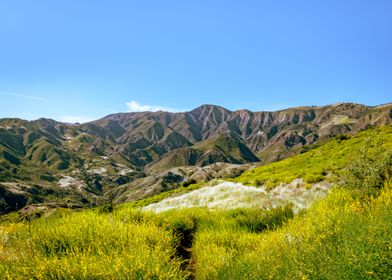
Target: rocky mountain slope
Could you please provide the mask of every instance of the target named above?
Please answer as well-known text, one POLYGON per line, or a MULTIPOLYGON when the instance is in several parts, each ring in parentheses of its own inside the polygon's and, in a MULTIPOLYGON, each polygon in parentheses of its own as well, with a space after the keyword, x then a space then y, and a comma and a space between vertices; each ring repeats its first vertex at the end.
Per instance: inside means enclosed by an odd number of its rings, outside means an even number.
MULTIPOLYGON (((344 103, 320 107, 300 107, 274 112, 253 112, 246 110, 231 111, 219 106, 204 105, 189 112, 179 113, 160 112, 122 113, 110 115, 93 122, 82 124, 66 124, 47 119, 28 121, 17 119, 0 119, 0 190, 5 197, 9 197, 8 202, 15 200, 15 196, 19 197, 17 205, 13 201, 12 208, 20 208, 23 204, 59 201, 63 203, 71 202, 81 205, 101 203, 106 194, 118 194, 129 193, 133 187, 132 183, 143 178, 148 182, 154 177, 164 178, 171 169, 186 166, 194 170, 219 162, 236 165, 257 162, 261 164, 278 160, 305 151, 308 144, 321 143, 339 134, 354 133, 371 127, 392 123, 392 104, 373 107, 348 103, 344 103)), ((160 187, 154 189, 153 193, 165 190, 161 183, 157 183, 160 187)), ((183 179, 188 178, 187 174, 183 174, 183 179)))
MULTIPOLYGON (((230 111, 222 107, 210 105, 204 105, 189 112, 179 113, 158 112, 154 113, 126 113, 110 115, 86 126, 95 126, 106 129, 100 133, 96 128, 97 136, 116 139, 114 151, 103 146, 98 147, 100 151, 113 154, 119 153, 135 165, 142 166, 148 164, 152 165, 173 150, 180 148, 194 147, 194 145, 208 146, 207 140, 213 146, 218 146, 223 149, 229 148, 215 145, 211 139, 218 137, 227 137, 232 139, 243 147, 237 147, 248 156, 239 155, 235 160, 251 162, 256 160, 255 155, 262 162, 270 162, 285 157, 290 151, 342 133, 353 133, 374 126, 390 123, 392 118, 392 105, 369 107, 357 104, 342 103, 323 107, 300 107, 274 112, 253 112, 246 110, 230 111), (250 151, 254 156, 250 155, 250 151)), ((225 152, 216 154, 220 161, 225 152)), ((195 162, 202 165, 211 162, 195 162)), ((224 160, 230 162, 229 157, 224 160)), ((192 157, 192 153, 187 157, 192 157)))

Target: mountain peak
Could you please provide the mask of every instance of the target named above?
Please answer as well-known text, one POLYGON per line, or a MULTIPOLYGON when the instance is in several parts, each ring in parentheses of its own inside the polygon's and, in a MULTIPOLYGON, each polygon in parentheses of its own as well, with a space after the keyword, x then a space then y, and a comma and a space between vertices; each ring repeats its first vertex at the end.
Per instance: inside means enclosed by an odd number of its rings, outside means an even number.
POLYGON ((195 110, 201 108, 205 109, 208 108, 225 108, 223 107, 218 105, 210 104, 203 104, 194 109, 195 110))
POLYGON ((220 106, 214 105, 205 104, 189 112, 192 116, 200 120, 202 119, 206 120, 213 119, 217 122, 219 122, 222 120, 222 116, 226 116, 233 112, 225 108, 220 106))
POLYGON ((231 112, 231 111, 221 106, 210 104, 204 104, 192 110, 191 112, 198 111, 207 111, 205 110, 212 111, 220 111, 231 112))

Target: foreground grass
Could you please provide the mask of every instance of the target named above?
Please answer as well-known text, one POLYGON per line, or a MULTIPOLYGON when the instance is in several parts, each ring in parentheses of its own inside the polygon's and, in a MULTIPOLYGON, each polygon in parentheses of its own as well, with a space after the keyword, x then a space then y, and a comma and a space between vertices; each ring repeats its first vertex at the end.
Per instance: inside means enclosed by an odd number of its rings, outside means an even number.
POLYGON ((108 215, 104 215, 90 211, 70 214, 63 217, 54 217, 36 220, 29 225, 25 224, 17 224, 1 225, 0 233, 0 274, 7 279, 84 279, 88 278, 113 279, 185 279, 188 274, 181 269, 181 260, 175 256, 175 250, 178 239, 171 231, 161 227, 152 219, 140 215, 134 211, 123 211, 108 215))
POLYGON ((0 275, 6 279, 167 279, 187 279, 193 271, 188 267, 191 257, 188 251, 192 245, 194 236, 199 228, 217 228, 224 227, 245 232, 256 232, 277 227, 292 216, 291 208, 287 207, 266 212, 255 209, 211 212, 207 209, 193 209, 169 212, 159 215, 146 212, 141 212, 132 208, 122 209, 108 214, 104 214, 90 210, 77 213, 65 213, 35 220, 30 223, 3 223, 0 227, 0 275))
POLYGON ((391 259, 392 255, 392 188, 388 186, 376 197, 356 197, 349 189, 335 188, 325 199, 314 204, 309 210, 294 217, 289 206, 266 211, 255 209, 240 209, 221 211, 194 208, 156 214, 138 211, 131 208, 119 210, 109 214, 86 211, 42 218, 29 223, 5 223, 0 226, 0 275, 6 279, 188 279, 191 275, 197 279, 388 279, 392 273, 391 259))

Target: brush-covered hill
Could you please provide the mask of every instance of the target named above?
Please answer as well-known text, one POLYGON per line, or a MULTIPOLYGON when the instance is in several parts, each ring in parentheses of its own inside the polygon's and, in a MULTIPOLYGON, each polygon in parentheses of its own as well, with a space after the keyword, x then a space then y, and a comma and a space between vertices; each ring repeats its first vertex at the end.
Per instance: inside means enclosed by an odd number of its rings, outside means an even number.
POLYGON ((344 133, 354 133, 373 126, 389 124, 392 120, 391 104, 375 107, 369 107, 357 104, 343 103, 321 107, 300 107, 274 112, 253 112, 246 110, 230 111, 222 107, 210 105, 204 105, 189 112, 181 113, 155 112, 137 113, 126 113, 110 115, 92 123, 106 129, 110 136, 117 139, 115 149, 135 164, 142 165, 153 162, 158 157, 178 148, 190 147, 206 140, 225 134, 245 145, 260 161, 265 163, 286 157, 288 154, 297 152, 302 146, 314 143, 344 133), (137 161, 133 158, 143 158, 143 161, 137 161))
MULTIPOLYGON (((322 144, 340 134, 353 134, 369 128, 392 123, 392 104, 387 104, 382 106, 370 107, 357 104, 343 103, 321 107, 300 107, 274 112, 252 112, 247 110, 231 111, 218 106, 204 105, 189 112, 180 113, 158 112, 126 113, 113 114, 96 121, 83 124, 66 124, 47 119, 32 121, 16 119, 0 119, 0 185, 8 193, 21 195, 25 198, 14 207, 20 208, 33 202, 50 203, 56 201, 62 204, 71 203, 79 206, 96 205, 108 198, 108 194, 120 193, 116 188, 125 189, 131 186, 133 182, 143 177, 149 182, 156 177, 163 179, 161 175, 173 168, 188 166, 196 170, 215 163, 246 164, 257 162, 264 164, 282 159, 305 151, 309 145, 322 144)), ((145 192, 153 194, 157 192, 145 192)))
MULTIPOLYGON (((253 169, 231 179, 230 185, 208 183, 207 188, 201 184, 186 185, 137 202, 78 211, 63 209, 37 209, 23 220, 23 213, 14 213, 1 217, 0 224, 0 274, 5 279, 111 279, 115 278, 126 279, 389 279, 392 272, 390 262, 392 254, 390 243, 392 232, 392 127, 388 125, 361 132, 353 136, 342 135, 320 146, 314 145, 300 155, 253 169), (290 187, 290 196, 284 196, 285 182, 307 176, 323 175, 322 179, 338 185, 330 189, 326 196, 308 196, 308 192, 320 192, 320 187, 297 184, 290 187), (298 213, 291 202, 299 202, 307 198, 314 199, 298 213), (246 187, 241 182, 251 185, 255 183, 261 186, 246 187), (270 201, 280 200, 278 205, 270 201)), ((306 184, 314 184, 317 180, 308 179, 306 184)), ((177 170, 178 174, 182 172, 191 174, 190 170, 177 170)), ((208 167, 198 167, 201 173, 208 167)))

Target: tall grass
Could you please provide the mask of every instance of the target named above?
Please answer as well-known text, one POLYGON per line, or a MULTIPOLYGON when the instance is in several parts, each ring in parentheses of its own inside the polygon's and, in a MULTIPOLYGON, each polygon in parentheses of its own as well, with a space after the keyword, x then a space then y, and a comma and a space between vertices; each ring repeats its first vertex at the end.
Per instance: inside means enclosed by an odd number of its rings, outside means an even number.
POLYGON ((0 275, 5 279, 187 279, 191 274, 197 279, 388 279, 392 273, 391 259, 392 255, 392 188, 387 184, 377 197, 359 197, 347 188, 336 188, 323 200, 316 203, 306 212, 293 217, 292 209, 288 206, 267 211, 257 209, 213 210, 193 208, 156 214, 124 208, 109 214, 101 214, 92 210, 37 219, 30 224, 3 223, 0 227, 0 275))
POLYGON ((128 208, 108 214, 101 214, 97 211, 86 211, 38 219, 29 224, 1 224, 0 229, 0 274, 6 279, 160 279, 187 279, 193 272, 191 268, 192 257, 190 252, 195 237, 198 231, 209 229, 229 229, 238 232, 258 232, 268 229, 275 229, 293 216, 289 206, 268 211, 263 211, 256 209, 240 209, 228 211, 211 211, 207 209, 191 209, 179 211, 171 211, 159 215, 128 208))
POLYGON ((175 250, 178 239, 171 231, 159 226, 157 221, 147 215, 142 215, 135 211, 123 211, 119 213, 104 215, 89 211, 52 218, 35 220, 30 226, 26 224, 10 225, 1 225, 0 230, 2 237, 0 251, 0 274, 7 279, 74 279, 89 279, 93 278, 108 279, 185 279, 188 274, 181 269, 182 261, 175 256, 175 250))

